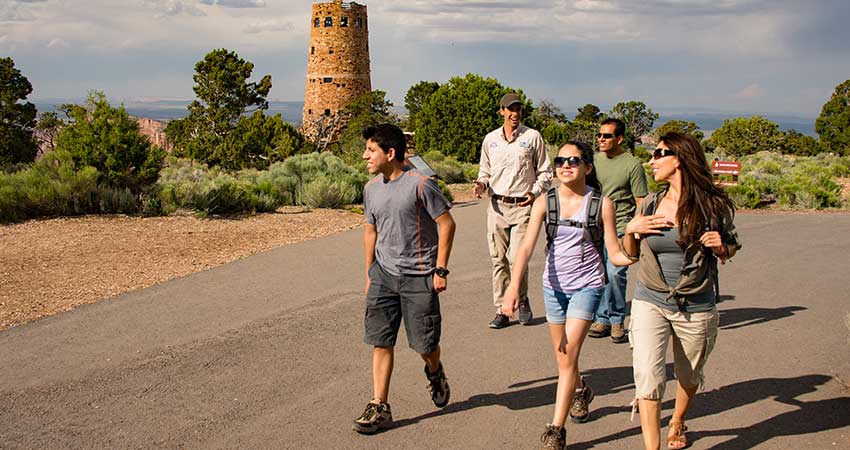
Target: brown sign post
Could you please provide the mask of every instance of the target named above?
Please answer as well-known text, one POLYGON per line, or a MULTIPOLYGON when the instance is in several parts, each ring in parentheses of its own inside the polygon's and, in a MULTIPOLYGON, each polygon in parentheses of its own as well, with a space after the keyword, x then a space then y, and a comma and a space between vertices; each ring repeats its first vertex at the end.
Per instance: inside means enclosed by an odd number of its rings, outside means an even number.
POLYGON ((715 182, 720 185, 737 185, 742 163, 733 161, 727 161, 713 160, 711 167, 715 182), (731 180, 727 178, 723 176, 730 176, 731 180))

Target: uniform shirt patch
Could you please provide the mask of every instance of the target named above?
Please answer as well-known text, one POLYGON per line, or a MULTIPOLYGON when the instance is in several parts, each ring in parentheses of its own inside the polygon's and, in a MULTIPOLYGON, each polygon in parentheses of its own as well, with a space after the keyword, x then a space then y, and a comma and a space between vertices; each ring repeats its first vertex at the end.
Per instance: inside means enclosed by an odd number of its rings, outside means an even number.
POLYGON ((525 149, 530 147, 529 143, 526 141, 521 141, 518 143, 520 147, 525 149))

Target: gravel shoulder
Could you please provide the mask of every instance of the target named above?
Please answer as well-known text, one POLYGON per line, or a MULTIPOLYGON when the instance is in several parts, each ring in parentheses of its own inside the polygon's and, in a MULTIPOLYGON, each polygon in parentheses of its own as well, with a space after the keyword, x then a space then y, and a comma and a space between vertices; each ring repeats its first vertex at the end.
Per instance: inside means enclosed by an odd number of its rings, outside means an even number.
MULTIPOLYGON (((232 218, 201 219, 191 215, 147 218, 115 215, 91 216, 35 220, 13 225, 0 225, 0 330, 16 326, 91 303, 205 270, 276 247, 318 238, 359 227, 363 222, 362 214, 344 210, 310 209, 299 207, 283 207, 275 213, 232 218)), ((451 188, 457 202, 469 200, 471 185, 455 185, 451 188)))

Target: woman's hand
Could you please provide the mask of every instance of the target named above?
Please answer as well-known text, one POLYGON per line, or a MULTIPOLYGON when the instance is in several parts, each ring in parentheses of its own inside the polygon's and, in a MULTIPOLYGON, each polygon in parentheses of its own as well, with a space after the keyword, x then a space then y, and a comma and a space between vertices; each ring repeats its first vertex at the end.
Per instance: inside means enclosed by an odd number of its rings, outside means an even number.
POLYGON ((726 255, 727 250, 723 243, 719 233, 716 231, 708 231, 703 234, 700 238, 702 245, 712 250, 715 255, 722 257, 726 255))
POLYGON ((518 292, 514 292, 512 289, 508 289, 508 290, 503 298, 503 302, 501 308, 501 313, 509 317, 513 318, 513 315, 517 308, 518 304, 519 297, 518 292))
POLYGON ((648 216, 635 216, 627 225, 625 229, 625 233, 630 234, 638 233, 641 234, 661 234, 660 229, 672 227, 674 224, 662 215, 650 215, 648 216))

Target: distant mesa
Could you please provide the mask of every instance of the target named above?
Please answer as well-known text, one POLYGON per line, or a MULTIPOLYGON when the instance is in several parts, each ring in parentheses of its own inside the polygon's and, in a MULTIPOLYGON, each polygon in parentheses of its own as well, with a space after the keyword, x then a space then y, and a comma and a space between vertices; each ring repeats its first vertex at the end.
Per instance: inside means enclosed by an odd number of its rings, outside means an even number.
POLYGON ((140 131, 142 135, 146 136, 152 145, 157 146, 170 153, 173 145, 168 142, 165 132, 164 132, 166 124, 162 122, 151 119, 143 118, 136 118, 140 131))

